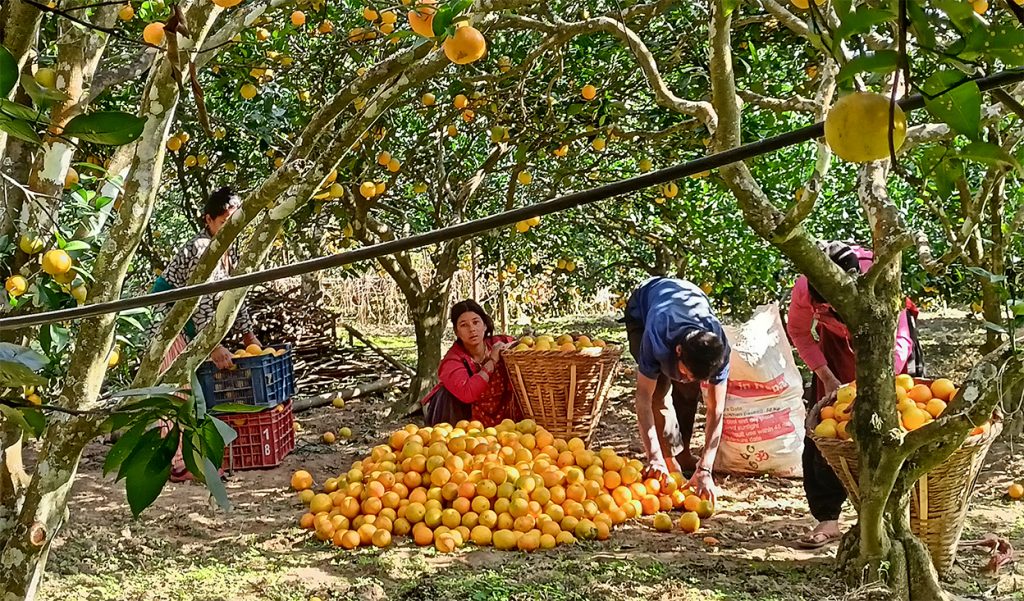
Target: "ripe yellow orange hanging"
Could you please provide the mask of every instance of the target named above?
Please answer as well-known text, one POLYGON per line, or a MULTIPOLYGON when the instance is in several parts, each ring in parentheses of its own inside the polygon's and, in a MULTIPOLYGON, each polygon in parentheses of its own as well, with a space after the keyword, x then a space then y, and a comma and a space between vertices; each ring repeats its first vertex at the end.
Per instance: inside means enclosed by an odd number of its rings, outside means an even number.
POLYGON ((445 40, 443 44, 443 49, 447 57, 453 62, 460 65, 474 62, 483 57, 486 52, 486 41, 484 37, 478 30, 471 26, 465 26, 457 29, 454 35, 445 40))

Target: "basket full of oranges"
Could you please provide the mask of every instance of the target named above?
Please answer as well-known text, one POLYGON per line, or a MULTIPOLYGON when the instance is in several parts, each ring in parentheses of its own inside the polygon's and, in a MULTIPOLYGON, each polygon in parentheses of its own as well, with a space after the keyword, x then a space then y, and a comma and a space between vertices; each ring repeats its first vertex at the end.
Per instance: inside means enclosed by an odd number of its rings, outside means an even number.
POLYGON ((607 398, 621 355, 621 348, 585 335, 564 334, 557 337, 547 335, 525 336, 502 354, 518 407, 524 416, 533 420, 556 436, 566 438, 578 437, 589 444, 605 407, 607 398))
MULTIPOLYGON (((942 574, 952 566, 967 510, 981 466, 991 444, 1001 429, 1001 422, 991 420, 975 427, 961 446, 941 464, 923 476, 914 486, 910 507, 912 530, 927 546, 937 570, 942 574)), ((849 383, 840 387, 833 396, 822 399, 809 411, 806 425, 808 434, 841 481, 855 507, 859 506, 858 457, 856 443, 848 428, 856 408, 856 383, 849 383)), ((949 379, 924 380, 903 374, 896 377, 896 396, 901 428, 907 433, 922 427, 940 416, 957 393, 957 387, 949 379)))

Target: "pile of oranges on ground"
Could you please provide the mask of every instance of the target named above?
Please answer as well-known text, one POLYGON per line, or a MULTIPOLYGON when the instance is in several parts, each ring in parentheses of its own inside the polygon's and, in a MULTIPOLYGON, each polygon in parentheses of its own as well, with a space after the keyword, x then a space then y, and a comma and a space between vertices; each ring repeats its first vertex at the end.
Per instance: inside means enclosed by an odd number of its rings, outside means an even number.
POLYGON ((592 339, 585 335, 579 335, 563 334, 557 337, 545 334, 536 336, 522 336, 511 350, 515 352, 530 351, 556 351, 581 352, 587 349, 599 349, 611 346, 604 341, 596 338, 592 339))
POLYGON ((686 508, 677 526, 688 533, 700 529, 700 519, 710 517, 714 510, 710 502, 686 492, 683 477, 675 473, 664 482, 642 478, 643 465, 637 460, 620 457, 613 449, 587 450, 582 439, 560 440, 528 419, 517 423, 507 420, 495 427, 484 428, 477 421, 431 427, 408 426, 391 434, 387 444, 375 447, 368 458, 355 462, 347 473, 326 480, 318 493, 313 490, 313 476, 302 469, 292 476, 291 484, 309 510, 300 518, 300 526, 313 531, 317 539, 348 549, 369 545, 387 548, 395 536, 411 536, 415 543, 449 553, 469 542, 502 550, 549 549, 581 539, 606 540, 614 526, 641 515, 654 515, 653 526, 662 531, 674 529, 673 521, 665 512, 679 507, 686 508))
MULTIPOLYGON (((936 379, 929 384, 917 383, 910 375, 902 374, 896 377, 896 396, 901 425, 905 431, 913 431, 925 425, 941 415, 945 411, 947 404, 956 395, 958 388, 949 380, 944 378, 936 379)), ((822 438, 837 438, 843 440, 849 440, 851 436, 847 429, 854 410, 854 402, 856 398, 856 382, 840 386, 836 394, 836 402, 832 405, 822 407, 820 414, 820 422, 814 429, 815 435, 822 438)), ((971 436, 983 433, 988 427, 987 423, 973 429, 971 436)))

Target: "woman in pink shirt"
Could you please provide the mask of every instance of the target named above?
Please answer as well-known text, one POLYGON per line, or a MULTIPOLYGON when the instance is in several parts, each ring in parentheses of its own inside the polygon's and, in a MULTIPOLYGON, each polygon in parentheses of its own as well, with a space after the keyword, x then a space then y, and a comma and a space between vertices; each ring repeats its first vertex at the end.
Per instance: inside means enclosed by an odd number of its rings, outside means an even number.
POLYGON ((424 403, 439 403, 433 412, 429 407, 427 413, 428 426, 435 422, 448 421, 453 424, 465 418, 481 422, 484 427, 494 426, 507 418, 516 419, 513 392, 499 354, 507 346, 516 340, 512 337, 494 334, 492 318, 472 299, 454 304, 450 316, 456 337, 455 343, 442 359, 438 369, 439 383, 424 399, 424 403))
MULTIPOLYGON (((811 386, 805 397, 810 408, 819 400, 832 394, 842 385, 856 380, 856 361, 848 329, 828 303, 809 283, 805 276, 799 276, 792 290, 787 325, 787 331, 800 357, 813 373, 811 386)), ((810 511, 819 524, 799 539, 798 544, 805 548, 820 548, 839 538, 840 534, 838 521, 846 495, 844 488, 811 439, 805 438, 803 455, 804 487, 810 511)), ((908 362, 915 353, 914 320, 918 311, 908 299, 906 309, 900 313, 895 339, 894 367, 895 373, 907 373, 908 362)), ((839 242, 829 242, 824 249, 835 263, 849 273, 865 273, 873 263, 873 253, 867 249, 839 242)), ((923 368, 919 354, 915 359, 916 370, 923 368)))

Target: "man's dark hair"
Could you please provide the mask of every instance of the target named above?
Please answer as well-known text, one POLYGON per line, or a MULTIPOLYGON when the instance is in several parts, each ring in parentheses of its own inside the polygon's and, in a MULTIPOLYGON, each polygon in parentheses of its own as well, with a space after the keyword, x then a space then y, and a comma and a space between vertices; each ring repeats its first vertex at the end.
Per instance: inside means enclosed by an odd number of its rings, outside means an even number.
POLYGON ((228 211, 231 206, 237 206, 240 200, 237 194, 229 187, 222 187, 211 193, 204 205, 203 209, 202 218, 208 217, 215 219, 228 211))
POLYGON ((471 299, 466 299, 453 305, 450 312, 450 319, 452 324, 453 330, 457 330, 457 324, 458 320, 464 313, 469 312, 475 313, 479 316, 486 326, 485 335, 488 338, 493 336, 494 325, 492 319, 476 301, 471 299))
MULTIPOLYGON (((819 244, 822 249, 836 265, 848 273, 855 274, 860 274, 860 259, 851 245, 843 242, 835 241, 819 244)), ((813 301, 820 304, 828 301, 808 282, 808 290, 813 301)))
POLYGON ((709 331, 695 331, 691 330, 675 343, 677 359, 682 362, 691 373, 696 381, 706 381, 719 372, 728 359, 726 355, 724 341, 716 334, 709 331))

